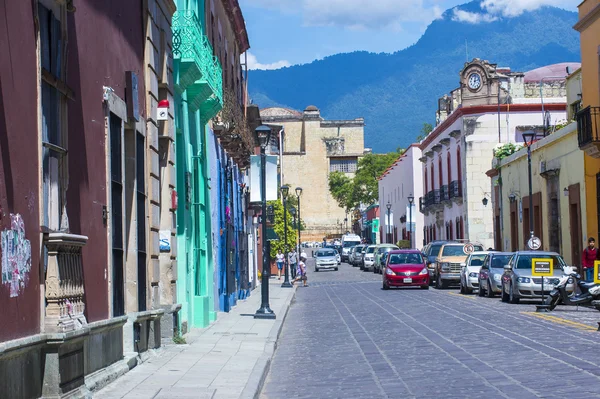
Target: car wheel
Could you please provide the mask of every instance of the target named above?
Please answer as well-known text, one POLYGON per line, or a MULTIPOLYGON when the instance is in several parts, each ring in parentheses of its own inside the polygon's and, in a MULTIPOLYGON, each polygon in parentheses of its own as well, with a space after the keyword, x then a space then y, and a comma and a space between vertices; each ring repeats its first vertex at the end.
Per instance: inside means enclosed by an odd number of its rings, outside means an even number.
POLYGON ((502 302, 509 302, 509 296, 508 292, 507 294, 504 286, 503 284, 501 298, 502 302))
POLYGON ((429 285, 425 285, 421 286, 421 289, 425 290, 429 290, 429 285))
POLYGON ((465 294, 468 294, 469 295, 473 293, 473 289, 466 287, 465 288, 465 294))
POLYGON ((338 271, 338 267, 337 267, 333 270, 338 271))
POLYGON ((514 294, 514 290, 512 284, 509 287, 509 302, 512 304, 517 304, 520 302, 520 298, 516 297, 514 294))
POLYGON ((438 289, 442 289, 446 288, 446 285, 444 281, 438 275, 436 279, 436 288, 438 289))
POLYGON ((319 272, 320 269, 319 268, 315 268, 315 272, 319 272))
POLYGON ((478 292, 478 296, 480 297, 484 297, 485 293, 483 289, 483 283, 482 285, 480 280, 480 282, 478 292))
POLYGON ((383 284, 382 288, 384 289, 382 290, 389 290, 390 288, 388 284, 384 281, 383 284))
POLYGON ((494 296, 494 294, 491 285, 489 281, 487 281, 486 294, 487 297, 489 298, 493 298, 494 296))
POLYGON ((461 279, 460 286, 460 292, 461 294, 465 294, 465 288, 462 282, 462 281, 461 279))

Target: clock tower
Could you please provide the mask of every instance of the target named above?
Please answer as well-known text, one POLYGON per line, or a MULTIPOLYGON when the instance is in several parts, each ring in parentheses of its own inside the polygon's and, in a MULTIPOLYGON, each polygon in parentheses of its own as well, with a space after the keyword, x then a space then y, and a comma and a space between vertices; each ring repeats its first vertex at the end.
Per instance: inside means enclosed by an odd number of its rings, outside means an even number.
POLYGON ((490 64, 489 62, 475 58, 472 62, 466 63, 464 68, 460 73, 462 104, 463 107, 467 107, 481 105, 494 105, 498 104, 498 90, 500 85, 500 81, 508 77, 498 73, 496 64, 490 64))

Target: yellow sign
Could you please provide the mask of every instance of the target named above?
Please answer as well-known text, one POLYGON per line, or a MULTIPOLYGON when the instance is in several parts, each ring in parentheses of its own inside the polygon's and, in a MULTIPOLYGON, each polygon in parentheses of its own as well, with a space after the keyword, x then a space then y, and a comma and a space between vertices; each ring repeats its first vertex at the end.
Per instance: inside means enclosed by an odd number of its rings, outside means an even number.
POLYGON ((599 262, 598 260, 594 262, 594 283, 599 284, 600 284, 600 260, 599 262))
POLYGON ((532 275, 541 277, 546 276, 553 276, 553 258, 532 258, 532 275))

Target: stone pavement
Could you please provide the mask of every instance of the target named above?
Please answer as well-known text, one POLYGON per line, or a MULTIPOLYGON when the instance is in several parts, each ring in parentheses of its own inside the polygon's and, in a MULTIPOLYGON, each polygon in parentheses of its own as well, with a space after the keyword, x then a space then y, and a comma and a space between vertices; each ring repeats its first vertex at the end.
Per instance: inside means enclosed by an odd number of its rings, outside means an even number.
POLYGON ((277 316, 277 320, 255 320, 252 316, 261 305, 261 294, 260 287, 254 290, 249 298, 242 301, 229 313, 219 313, 217 321, 205 329, 193 330, 185 336, 187 344, 181 345, 168 345, 159 351, 157 356, 138 366, 103 389, 95 393, 94 397, 105 399, 126 398, 254 398, 264 382, 276 345, 278 336, 290 305, 295 295, 296 288, 280 288, 282 280, 270 279, 270 306, 277 316))

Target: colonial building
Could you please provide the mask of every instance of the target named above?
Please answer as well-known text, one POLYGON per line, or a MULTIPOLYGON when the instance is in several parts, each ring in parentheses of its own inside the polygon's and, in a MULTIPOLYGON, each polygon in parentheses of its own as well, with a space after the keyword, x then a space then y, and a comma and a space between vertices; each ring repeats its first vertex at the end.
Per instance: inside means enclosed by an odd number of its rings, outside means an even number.
POLYGON ((579 20, 575 27, 580 33, 580 38, 582 65, 582 109, 577 115, 577 123, 579 147, 584 153, 584 170, 586 178, 585 185, 585 201, 586 205, 583 211, 583 217, 587 222, 587 229, 584 230, 583 241, 592 235, 597 241, 600 234, 600 213, 598 209, 600 194, 600 86, 599 80, 600 60, 598 54, 598 49, 600 45, 600 0, 585 0, 579 6, 579 20))
POLYGON ((306 230, 302 232, 302 240, 307 241, 320 241, 329 234, 339 235, 347 215, 344 209, 339 207, 329 192, 329 172, 340 171, 352 176, 357 168, 359 158, 364 155, 364 118, 359 118, 352 120, 326 120, 321 117, 319 109, 314 106, 309 106, 302 112, 281 108, 268 108, 260 111, 262 122, 271 126, 281 126, 282 157, 280 161, 282 184, 287 184, 294 188, 298 186, 303 188, 301 207, 301 217, 306 226, 306 230))
POLYGON ((482 243, 486 247, 494 247, 492 214, 483 204, 483 198, 490 198, 489 179, 486 173, 492 160, 494 147, 500 143, 516 143, 522 141, 521 133, 532 129, 541 134, 553 124, 565 118, 565 80, 567 64, 560 64, 524 73, 512 72, 507 68, 500 68, 486 61, 475 59, 465 65, 460 74, 460 87, 439 100, 436 128, 420 143, 422 152, 424 196, 420 200, 420 207, 425 216, 426 241, 437 239, 468 239, 482 243))
POLYGON ((413 247, 418 248, 423 246, 424 235, 423 226, 424 217, 416 205, 423 194, 422 166, 419 160, 422 156, 421 150, 418 145, 412 143, 394 164, 387 169, 379 179, 379 201, 383 214, 381 218, 385 222, 380 225, 381 236, 381 242, 395 243, 399 240, 412 240, 413 247), (389 223, 387 215, 388 203, 390 210, 389 223), (409 196, 414 201, 409 206, 409 196))
POLYGON ((574 121, 581 97, 581 71, 577 70, 567 78, 567 120, 555 129, 551 129, 546 136, 542 137, 531 146, 532 172, 532 198, 529 198, 529 188, 527 148, 523 148, 511 155, 498 150, 492 164, 493 168, 487 172, 492 181, 491 190, 491 205, 487 211, 494 214, 494 226, 495 248, 499 250, 512 251, 526 249, 526 243, 530 237, 529 222, 530 212, 533 212, 534 228, 534 235, 541 239, 542 249, 560 253, 569 264, 580 265, 583 242, 582 232, 586 232, 587 222, 581 213, 586 209, 584 161, 584 153, 578 150, 577 129, 574 121))

